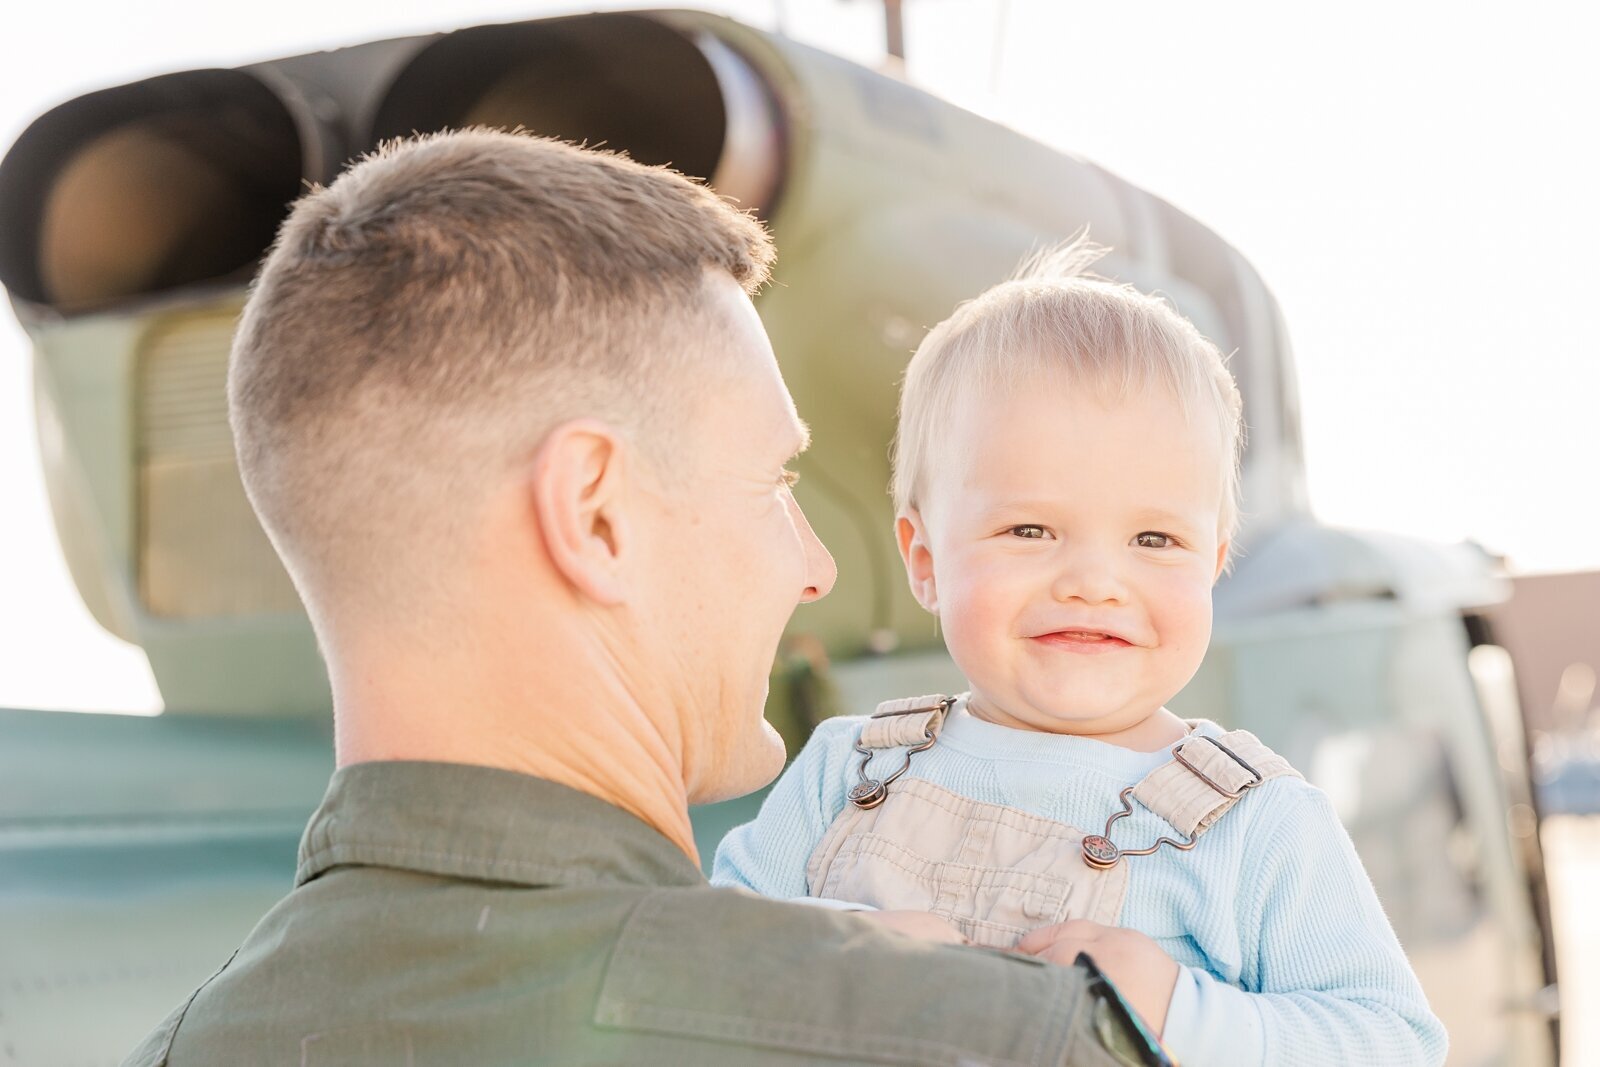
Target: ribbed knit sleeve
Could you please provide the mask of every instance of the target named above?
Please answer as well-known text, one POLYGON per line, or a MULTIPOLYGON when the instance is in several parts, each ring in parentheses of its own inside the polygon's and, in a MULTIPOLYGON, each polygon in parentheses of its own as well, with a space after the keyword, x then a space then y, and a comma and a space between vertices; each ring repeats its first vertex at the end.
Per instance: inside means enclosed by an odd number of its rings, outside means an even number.
POLYGON ((1164 1032, 1164 1042, 1186 1067, 1267 1067, 1433 1067, 1444 1062, 1448 1039, 1410 968, 1350 840, 1324 793, 1306 787, 1282 791, 1254 841, 1258 862, 1234 899, 1243 950, 1240 991, 1197 968, 1182 969, 1164 1032))
POLYGON ((838 717, 823 721, 768 794, 756 819, 729 832, 717 846, 710 882, 717 886, 746 888, 776 900, 807 897, 805 870, 811 854, 843 806, 846 787, 843 783, 863 719, 859 717, 838 717))

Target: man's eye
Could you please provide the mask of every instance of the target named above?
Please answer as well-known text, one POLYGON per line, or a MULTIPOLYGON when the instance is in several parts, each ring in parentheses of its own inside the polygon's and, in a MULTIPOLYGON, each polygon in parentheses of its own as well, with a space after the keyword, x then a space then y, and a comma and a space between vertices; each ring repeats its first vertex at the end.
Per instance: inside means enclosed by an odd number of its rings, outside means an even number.
POLYGON ((787 488, 791 488, 795 486, 801 478, 799 472, 785 468, 780 474, 778 479, 780 486, 787 488))
POLYGON ((1136 535, 1135 542, 1138 546, 1143 548, 1158 549, 1170 547, 1176 542, 1170 535, 1157 532, 1148 531, 1136 535))
POLYGON ((1019 538, 1032 539, 1042 539, 1047 535, 1043 526, 1029 524, 1014 526, 1009 529, 1010 533, 1019 538))

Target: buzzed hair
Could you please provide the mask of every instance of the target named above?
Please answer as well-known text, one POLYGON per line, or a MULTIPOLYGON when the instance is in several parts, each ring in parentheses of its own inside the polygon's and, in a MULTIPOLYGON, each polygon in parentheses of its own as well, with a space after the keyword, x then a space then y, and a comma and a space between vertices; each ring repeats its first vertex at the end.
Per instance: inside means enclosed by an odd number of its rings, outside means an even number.
POLYGON ((1241 394, 1219 349, 1166 301, 1091 273, 1089 268, 1109 250, 1081 237, 1028 258, 1014 276, 964 303, 926 335, 908 365, 903 384, 898 427, 894 445, 892 494, 898 512, 922 507, 928 469, 937 459, 937 442, 960 396, 994 396, 1035 384, 1039 374, 1053 375, 1112 402, 1153 385, 1176 399, 1189 419, 1200 419, 1215 427, 1225 465, 1218 533, 1230 541, 1239 522, 1239 463, 1244 441, 1241 394))
POLYGON ((471 486, 527 460, 551 427, 574 417, 599 417, 644 441, 662 432, 693 387, 690 353, 705 346, 708 272, 725 272, 752 294, 768 278, 774 252, 762 225, 689 177, 613 155, 519 133, 470 129, 390 142, 294 205, 255 283, 234 341, 229 368, 229 409, 241 474, 252 503, 316 619, 317 599, 347 576, 361 583, 363 596, 384 599, 372 571, 385 570, 395 585, 424 578, 404 575, 419 553, 448 550, 450 524, 472 507, 471 486))

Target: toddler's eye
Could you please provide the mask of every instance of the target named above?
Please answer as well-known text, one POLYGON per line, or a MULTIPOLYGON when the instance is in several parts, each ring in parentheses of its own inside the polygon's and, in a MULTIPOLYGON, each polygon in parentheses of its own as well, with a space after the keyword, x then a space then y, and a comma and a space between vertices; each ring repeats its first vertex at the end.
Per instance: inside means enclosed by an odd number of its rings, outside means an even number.
POLYGON ((1136 535, 1135 542, 1139 547, 1154 549, 1166 548, 1172 546, 1175 542, 1172 536, 1157 532, 1148 531, 1136 535))
POLYGON ((1009 531, 1016 537, 1028 539, 1042 539, 1047 535, 1043 526, 1029 524, 1011 527, 1009 531))

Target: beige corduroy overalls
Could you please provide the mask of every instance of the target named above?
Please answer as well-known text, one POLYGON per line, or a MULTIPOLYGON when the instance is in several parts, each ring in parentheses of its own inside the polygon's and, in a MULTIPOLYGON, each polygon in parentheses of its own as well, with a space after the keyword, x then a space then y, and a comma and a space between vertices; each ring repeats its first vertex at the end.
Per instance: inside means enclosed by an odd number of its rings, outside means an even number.
POLYGON ((1012 808, 965 798, 927 780, 904 776, 916 754, 935 744, 955 698, 936 695, 884 702, 867 721, 855 746, 862 755, 860 779, 807 863, 810 896, 867 904, 881 909, 928 911, 951 922, 974 944, 1012 949, 1021 936, 1036 927, 1078 918, 1115 926, 1127 891, 1128 867, 1122 857, 1148 855, 1164 844, 1186 851, 1249 790, 1272 778, 1299 773, 1250 733, 1239 729, 1217 738, 1193 733, 1172 749, 1172 759, 1120 793, 1122 810, 1112 814, 1099 834, 1012 808), (1120 849, 1109 840, 1114 822, 1131 813, 1134 799, 1171 824, 1183 840, 1165 837, 1147 847, 1120 849), (881 780, 865 773, 875 751, 906 748, 901 768, 881 780))

